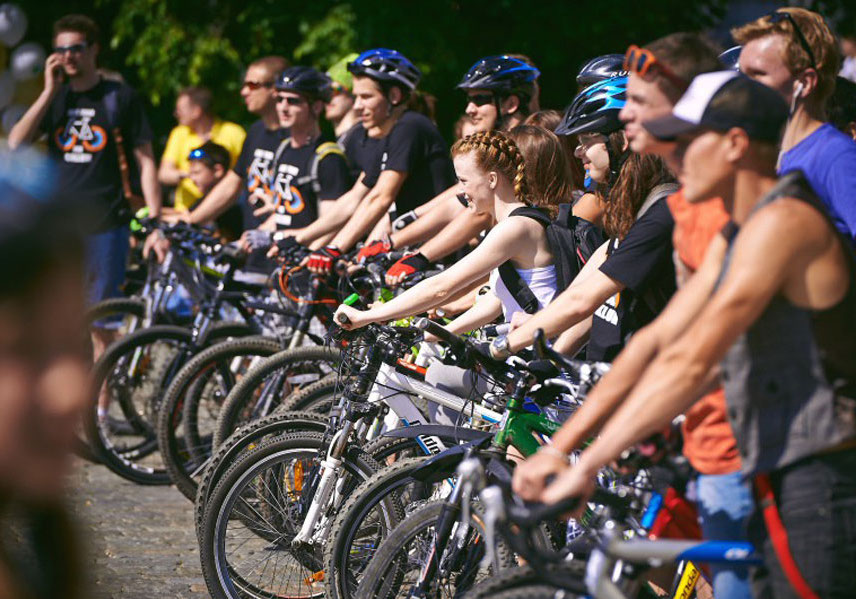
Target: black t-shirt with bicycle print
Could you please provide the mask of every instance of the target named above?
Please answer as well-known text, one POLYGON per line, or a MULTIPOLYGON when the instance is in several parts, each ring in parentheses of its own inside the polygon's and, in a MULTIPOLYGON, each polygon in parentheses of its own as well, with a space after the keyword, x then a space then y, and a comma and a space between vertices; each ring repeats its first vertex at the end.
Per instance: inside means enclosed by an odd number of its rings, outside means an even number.
POLYGON ((331 143, 320 136, 311 143, 296 149, 286 140, 273 171, 273 180, 271 189, 276 207, 274 213, 274 220, 277 230, 304 228, 318 218, 318 200, 334 200, 350 189, 353 183, 347 162, 340 148, 334 148, 331 143), (317 194, 311 176, 312 166, 317 153, 318 158, 317 171, 317 194))
POLYGON ((238 205, 241 210, 244 230, 257 228, 267 217, 258 217, 253 214, 255 208, 251 206, 248 200, 250 194, 258 188, 264 189, 269 195, 271 187, 271 169, 274 163, 276 151, 280 145, 281 141, 288 135, 288 129, 268 129, 262 120, 258 120, 249 127, 241 152, 233 169, 244 181, 244 185, 238 197, 238 205))
POLYGON ((133 149, 151 141, 153 136, 139 95, 125 83, 102 79, 93 88, 82 92, 73 91, 66 83, 51 103, 40 127, 48 138, 48 151, 57 168, 56 188, 66 196, 91 202, 94 215, 93 227, 101 232, 127 223, 130 216, 129 206, 124 196, 122 179, 114 132, 118 128, 122 137, 124 151, 132 177, 137 172, 133 149))

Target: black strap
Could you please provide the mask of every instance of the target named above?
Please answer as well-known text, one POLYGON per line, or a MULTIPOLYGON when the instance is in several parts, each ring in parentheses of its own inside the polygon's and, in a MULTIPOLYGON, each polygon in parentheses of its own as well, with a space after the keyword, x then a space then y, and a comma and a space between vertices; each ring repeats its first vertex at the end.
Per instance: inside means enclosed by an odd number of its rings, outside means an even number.
MULTIPOLYGON (((499 266, 498 271, 501 279, 511 295, 524 311, 529 314, 535 314, 539 309, 540 303, 513 265, 510 259, 499 266)), ((524 206, 512 211, 508 216, 523 216, 531 218, 546 228, 552 221, 546 213, 536 207, 524 206)))

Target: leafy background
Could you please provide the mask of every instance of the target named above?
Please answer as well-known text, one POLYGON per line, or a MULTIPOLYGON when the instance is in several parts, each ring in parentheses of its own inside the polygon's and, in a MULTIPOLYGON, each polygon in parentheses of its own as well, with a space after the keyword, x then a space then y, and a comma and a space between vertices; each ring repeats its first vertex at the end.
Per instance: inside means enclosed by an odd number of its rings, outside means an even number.
MULTIPOLYGON (((243 67, 254 58, 279 53, 297 64, 309 64, 324 69, 348 52, 381 46, 399 49, 424 71, 421 88, 438 97, 438 122, 444 135, 450 139, 452 125, 463 110, 462 96, 453 88, 467 68, 481 56, 506 52, 527 53, 542 70, 541 106, 562 108, 576 92, 575 73, 584 61, 599 54, 622 51, 631 43, 644 43, 676 30, 706 30, 724 46, 728 44, 727 26, 754 18, 784 3, 771 1, 685 0, 619 0, 586 2, 523 0, 412 0, 404 3, 385 0, 334 1, 256 0, 95 0, 95 4, 74 0, 43 0, 36 11, 25 7, 31 20, 27 38, 50 48, 52 22, 64 13, 81 12, 95 17, 104 30, 101 66, 118 71, 149 101, 151 121, 161 144, 174 124, 172 113, 177 91, 187 85, 206 85, 214 91, 216 108, 223 117, 246 124, 252 120, 238 96, 243 67)), ((833 25, 853 16, 848 0, 793 2, 821 11, 833 25)))

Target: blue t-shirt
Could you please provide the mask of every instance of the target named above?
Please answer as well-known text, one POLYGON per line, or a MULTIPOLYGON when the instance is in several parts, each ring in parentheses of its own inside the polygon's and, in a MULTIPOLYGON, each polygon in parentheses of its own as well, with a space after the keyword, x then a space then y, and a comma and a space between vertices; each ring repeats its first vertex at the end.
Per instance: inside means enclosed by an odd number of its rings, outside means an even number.
POLYGON ((835 227, 856 244, 856 142, 826 122, 813 133, 782 155, 779 170, 780 176, 795 170, 802 170, 815 192, 827 207, 835 227))

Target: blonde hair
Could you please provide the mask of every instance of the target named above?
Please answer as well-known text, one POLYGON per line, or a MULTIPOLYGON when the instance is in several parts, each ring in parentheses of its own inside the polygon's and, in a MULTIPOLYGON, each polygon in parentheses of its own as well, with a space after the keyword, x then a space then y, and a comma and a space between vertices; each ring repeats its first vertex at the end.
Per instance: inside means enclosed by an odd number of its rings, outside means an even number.
MULTIPOLYGON (((782 8, 775 12, 788 13, 798 26, 812 52, 818 77, 817 96, 821 101, 829 97, 835 89, 835 81, 839 68, 838 48, 834 36, 822 17, 817 13, 801 8, 782 8)), ((742 45, 759 38, 771 35, 782 35, 786 41, 786 48, 784 58, 785 63, 791 73, 795 74, 812 67, 811 58, 800 42, 799 34, 795 31, 792 23, 787 19, 771 22, 769 14, 745 25, 732 29, 731 33, 736 42, 742 45)))
POLYGON ((528 204, 529 191, 524 158, 516 144, 505 134, 498 131, 477 132, 458 141, 451 148, 452 157, 470 153, 474 154, 477 166, 484 171, 495 171, 503 174, 512 184, 516 198, 528 204))

